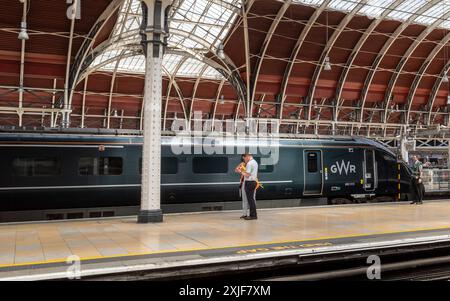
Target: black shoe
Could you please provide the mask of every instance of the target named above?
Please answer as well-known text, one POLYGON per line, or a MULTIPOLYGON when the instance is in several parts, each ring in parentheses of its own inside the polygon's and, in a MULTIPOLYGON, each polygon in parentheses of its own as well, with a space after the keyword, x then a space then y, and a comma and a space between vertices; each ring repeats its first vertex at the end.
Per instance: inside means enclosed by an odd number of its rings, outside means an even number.
POLYGON ((409 204, 416 204, 416 202, 414 201, 409 204))
POLYGON ((240 219, 244 219, 248 217, 245 215, 244 215, 240 217, 240 219))
POLYGON ((423 204, 423 202, 421 201, 419 201, 418 204, 423 204))
POLYGON ((254 217, 248 216, 243 219, 248 220, 256 220, 257 218, 258 217, 254 217))

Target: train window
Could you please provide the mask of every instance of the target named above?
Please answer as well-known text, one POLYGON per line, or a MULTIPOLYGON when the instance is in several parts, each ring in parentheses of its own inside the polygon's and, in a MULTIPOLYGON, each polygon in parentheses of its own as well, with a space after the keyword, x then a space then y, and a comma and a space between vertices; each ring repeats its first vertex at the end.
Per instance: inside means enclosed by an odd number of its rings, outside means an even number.
POLYGON ((61 167, 60 162, 58 158, 44 157, 37 158, 15 158, 12 163, 14 176, 56 176, 61 174, 61 167))
POLYGON ((308 153, 307 160, 307 164, 308 172, 310 173, 314 173, 318 171, 317 162, 317 154, 315 153, 308 153))
POLYGON ((95 166, 95 158, 93 158, 83 157, 79 159, 78 169, 79 175, 85 176, 92 175, 96 174, 97 168, 95 166))
POLYGON ((99 166, 99 174, 106 175, 118 175, 122 174, 122 166, 123 168, 122 158, 118 157, 105 157, 103 158, 99 158, 100 163, 99 166))
POLYGON ((254 157, 255 161, 257 161, 258 165, 258 172, 263 173, 269 173, 274 171, 274 165, 262 165, 261 162, 261 158, 259 157, 254 157))
POLYGON ((385 160, 389 162, 396 163, 397 161, 397 159, 395 157, 387 155, 385 155, 383 156, 384 160, 385 160))
POLYGON ((85 176, 94 175, 121 175, 122 173, 123 165, 122 158, 118 157, 102 157, 98 158, 88 157, 83 157, 79 159, 79 165, 78 169, 79 171, 79 175, 85 176))
POLYGON ((211 173, 227 173, 228 171, 228 158, 226 157, 197 157, 193 158, 193 172, 196 173, 202 174, 211 173))
MULTIPOLYGON (((178 158, 174 157, 162 157, 161 160, 161 174, 177 174, 178 172, 178 158)), ((142 174, 142 158, 140 158, 139 161, 139 174, 142 174)))

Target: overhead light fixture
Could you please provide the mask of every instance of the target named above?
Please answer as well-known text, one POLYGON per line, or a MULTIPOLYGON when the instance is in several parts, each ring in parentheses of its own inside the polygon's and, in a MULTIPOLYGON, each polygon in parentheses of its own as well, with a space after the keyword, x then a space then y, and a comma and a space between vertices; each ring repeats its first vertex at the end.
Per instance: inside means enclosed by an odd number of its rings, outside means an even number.
POLYGON ((217 56, 221 59, 223 59, 221 60, 225 59, 224 47, 222 43, 220 43, 217 48, 217 56))
POLYGON ((326 71, 330 71, 332 68, 330 63, 330 59, 329 56, 326 56, 324 62, 324 70, 326 71))
MULTIPOLYGON (((447 44, 444 44, 444 62, 447 62, 448 58, 448 55, 447 44)), ((444 83, 448 83, 449 81, 449 79, 446 70, 442 79, 442 80, 444 83)), ((443 16, 445 16, 446 10, 446 1, 442 1, 443 9, 443 16)), ((444 36, 444 38, 447 34, 445 30, 443 34, 444 36)))
POLYGON ((224 100, 224 95, 221 95, 220 98, 220 104, 224 104, 225 103, 224 100))
POLYGON ((21 27, 18 37, 19 40, 28 40, 29 38, 29 36, 27 32, 27 26, 26 22, 21 22, 21 27))
MULTIPOLYGON (((324 62, 324 70, 326 71, 330 71, 331 69, 330 59, 328 55, 326 55, 324 62)), ((326 43, 328 46, 328 38, 329 40, 328 33, 328 11, 326 11, 326 43)))

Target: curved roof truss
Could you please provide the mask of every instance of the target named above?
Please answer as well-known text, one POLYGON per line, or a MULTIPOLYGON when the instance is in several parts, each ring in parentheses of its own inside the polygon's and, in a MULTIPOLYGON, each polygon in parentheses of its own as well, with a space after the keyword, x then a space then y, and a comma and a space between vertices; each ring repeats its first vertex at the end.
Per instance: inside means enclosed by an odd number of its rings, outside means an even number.
MULTIPOLYGON (((169 19, 169 36, 167 41, 169 49, 188 53, 193 58, 183 61, 192 66, 191 59, 196 59, 199 65, 205 64, 212 66, 201 73, 197 72, 200 68, 192 68, 191 73, 186 67, 173 68, 173 60, 167 58, 163 63, 165 69, 171 72, 177 69, 179 73, 169 75, 193 77, 199 76, 221 80, 224 74, 231 74, 234 68, 229 61, 222 62, 215 54, 219 43, 223 40, 237 15, 240 8, 240 0, 177 0, 172 3, 169 19), (210 59, 211 54, 216 57, 210 59), (220 73, 214 69, 221 69, 220 73)), ((122 5, 118 20, 110 38, 97 49, 93 51, 96 58, 89 68, 91 70, 109 70, 108 65, 103 64, 105 60, 111 61, 111 53, 117 53, 131 45, 139 47, 141 38, 139 33, 142 18, 140 0, 125 0, 122 5)), ((120 63, 120 72, 131 73, 144 73, 143 59, 126 57, 124 62, 120 63)), ((136 56, 142 55, 136 52, 136 56)))

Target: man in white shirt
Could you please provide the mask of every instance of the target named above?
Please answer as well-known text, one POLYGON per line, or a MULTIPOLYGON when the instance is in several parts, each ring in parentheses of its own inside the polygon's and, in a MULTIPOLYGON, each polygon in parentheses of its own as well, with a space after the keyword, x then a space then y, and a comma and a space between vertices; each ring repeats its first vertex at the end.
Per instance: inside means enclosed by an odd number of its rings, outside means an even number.
POLYGON ((248 214, 249 208, 248 202, 245 190, 245 179, 243 175, 242 176, 241 171, 245 170, 245 154, 242 154, 241 159, 241 163, 235 168, 235 172, 239 174, 240 174, 239 194, 242 199, 242 209, 243 215, 242 213, 241 219, 245 219, 245 218, 250 215, 248 214))
POLYGON ((256 220, 257 218, 256 202, 255 197, 255 192, 257 184, 258 167, 258 163, 254 160, 252 155, 246 152, 244 159, 246 166, 246 170, 240 172, 244 176, 245 182, 245 190, 250 209, 250 215, 244 219, 248 220, 256 220))

